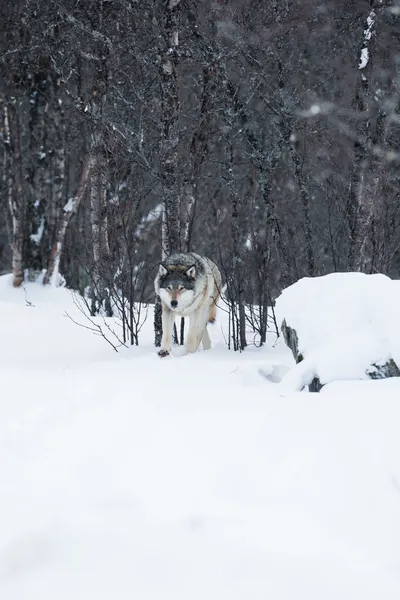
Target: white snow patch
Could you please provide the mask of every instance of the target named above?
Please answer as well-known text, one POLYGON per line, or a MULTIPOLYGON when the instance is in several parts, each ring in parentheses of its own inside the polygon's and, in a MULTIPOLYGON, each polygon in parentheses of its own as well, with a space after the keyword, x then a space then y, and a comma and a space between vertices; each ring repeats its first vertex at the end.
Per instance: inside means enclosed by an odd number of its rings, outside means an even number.
POLYGON ((159 204, 154 208, 146 215, 142 218, 137 228, 136 233, 137 236, 141 235, 143 231, 149 223, 151 223, 160 219, 162 215, 163 209, 163 204, 159 204))
POLYGON ((67 202, 64 206, 63 210, 65 213, 74 212, 76 204, 76 198, 74 197, 70 197, 67 202))
POLYGON ((361 51, 361 53, 359 65, 359 70, 360 70, 364 69, 367 65, 369 60, 369 52, 367 47, 364 47, 361 51))
POLYGON ((367 275, 360 273, 335 273, 321 277, 302 279, 285 290, 277 300, 275 312, 280 326, 284 319, 288 325, 296 330, 298 336, 299 350, 306 358, 284 378, 291 385, 304 385, 317 374, 322 383, 343 379, 367 379, 366 368, 373 364, 383 364, 392 358, 400 366, 400 318, 398 308, 400 301, 400 283, 380 274, 374 275, 367 275))
POLYGON ((321 112, 321 108, 319 104, 314 104, 310 107, 309 111, 311 115, 316 115, 320 113, 321 112))
POLYGON ((142 222, 152 222, 159 219, 161 217, 163 208, 162 204, 158 204, 155 208, 150 211, 147 216, 143 217, 142 222))
POLYGON ((373 34, 373 26, 375 22, 375 19, 376 15, 374 11, 371 11, 370 15, 367 18, 367 27, 364 31, 364 39, 366 40, 370 40, 373 34))
POLYGON ((44 217, 42 216, 36 233, 30 235, 30 239, 37 245, 39 245, 42 239, 44 231, 44 226, 45 220, 44 222, 44 217))
POLYGON ((362 49, 359 61, 359 70, 364 69, 367 65, 369 61, 369 55, 368 42, 371 39, 374 32, 373 29, 374 24, 376 15, 372 10, 367 18, 367 27, 364 31, 364 35, 365 45, 362 49))

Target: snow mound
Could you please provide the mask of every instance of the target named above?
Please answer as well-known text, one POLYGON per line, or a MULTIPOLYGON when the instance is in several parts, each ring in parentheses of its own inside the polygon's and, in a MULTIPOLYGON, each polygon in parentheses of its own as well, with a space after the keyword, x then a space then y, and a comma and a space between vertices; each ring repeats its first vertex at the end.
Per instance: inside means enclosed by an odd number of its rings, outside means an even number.
POLYGON ((336 380, 365 379, 369 378, 368 371, 373 365, 382 366, 392 360, 396 365, 400 366, 400 281, 394 281, 382 274, 368 275, 360 273, 336 273, 314 278, 304 278, 287 288, 276 301, 276 314, 280 327, 284 323, 296 332, 298 340, 298 351, 305 359, 289 372, 284 379, 290 388, 301 389, 317 376, 322 385, 336 380))

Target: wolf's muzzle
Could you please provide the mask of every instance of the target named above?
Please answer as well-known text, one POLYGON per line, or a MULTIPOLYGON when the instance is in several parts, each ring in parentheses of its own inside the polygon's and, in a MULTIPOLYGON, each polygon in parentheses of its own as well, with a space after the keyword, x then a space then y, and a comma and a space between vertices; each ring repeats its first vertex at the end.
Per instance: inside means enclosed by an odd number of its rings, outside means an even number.
POLYGON ((175 300, 172 300, 170 303, 170 304, 172 308, 176 308, 178 304, 179 303, 175 300))

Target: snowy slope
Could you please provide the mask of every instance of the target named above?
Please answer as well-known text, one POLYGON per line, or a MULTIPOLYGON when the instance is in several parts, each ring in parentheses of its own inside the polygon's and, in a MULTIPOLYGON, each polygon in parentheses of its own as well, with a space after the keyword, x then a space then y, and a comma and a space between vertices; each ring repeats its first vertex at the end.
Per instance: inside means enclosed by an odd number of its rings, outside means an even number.
POLYGON ((274 364, 292 365, 291 354, 282 347, 246 351, 241 355, 225 350, 220 323, 211 330, 215 346, 211 351, 159 360, 151 344, 151 317, 147 322, 141 347, 127 349, 117 354, 100 338, 73 324, 64 314, 66 310, 81 321, 69 291, 28 285, 25 291, 11 289, 8 276, 0 278, 0 534, 0 598, 7 600, 131 600, 206 600, 236 599, 311 600, 400 598, 400 387, 398 381, 332 383, 320 394, 296 393, 280 397, 277 386, 258 376, 258 368, 269 369, 274 364))

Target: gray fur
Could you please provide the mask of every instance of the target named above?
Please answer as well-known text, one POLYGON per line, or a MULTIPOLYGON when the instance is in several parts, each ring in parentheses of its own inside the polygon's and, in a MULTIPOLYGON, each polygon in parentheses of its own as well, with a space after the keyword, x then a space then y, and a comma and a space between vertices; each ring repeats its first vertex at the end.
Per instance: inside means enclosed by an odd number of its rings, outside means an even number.
POLYGON ((176 289, 179 285, 183 285, 186 289, 193 290, 195 286, 195 280, 191 277, 187 276, 186 271, 191 267, 178 267, 171 271, 170 272, 164 262, 163 265, 167 270, 166 275, 160 275, 159 280, 159 288, 166 288, 170 286, 176 289))
POLYGON ((168 271, 164 275, 159 272, 154 283, 157 295, 160 288, 165 288, 169 285, 175 288, 182 284, 187 290, 194 290, 196 283, 204 275, 206 270, 203 258, 195 253, 186 253, 176 252, 167 257, 161 264, 168 271), (195 279, 187 276, 186 272, 191 266, 196 266, 196 275, 195 279))
POLYGON ((162 264, 167 270, 173 270, 174 268, 185 271, 194 265, 196 268, 196 272, 198 276, 204 275, 205 271, 204 259, 200 255, 193 253, 185 253, 177 252, 172 254, 163 261, 162 264))

